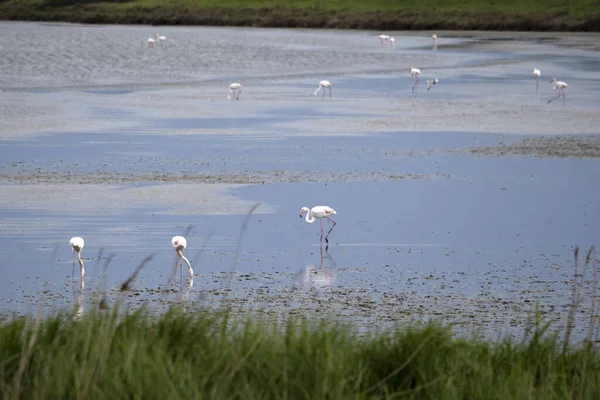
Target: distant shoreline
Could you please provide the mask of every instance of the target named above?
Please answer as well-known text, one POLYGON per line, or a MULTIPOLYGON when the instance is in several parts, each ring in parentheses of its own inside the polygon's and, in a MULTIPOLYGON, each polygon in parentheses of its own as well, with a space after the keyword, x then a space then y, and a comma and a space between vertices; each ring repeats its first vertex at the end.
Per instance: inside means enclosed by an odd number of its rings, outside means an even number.
POLYGON ((522 13, 464 11, 446 11, 434 12, 427 10, 369 11, 322 10, 311 8, 298 8, 281 6, 260 8, 241 8, 230 7, 190 9, 178 4, 149 7, 134 6, 125 8, 103 4, 82 4, 60 7, 41 6, 35 7, 28 1, 18 2, 9 0, 0 3, 0 20, 20 21, 63 22, 97 24, 122 24, 252 27, 338 29, 389 31, 400 30, 467 30, 562 32, 600 32, 600 15, 576 16, 564 12, 548 13, 533 12, 522 13))

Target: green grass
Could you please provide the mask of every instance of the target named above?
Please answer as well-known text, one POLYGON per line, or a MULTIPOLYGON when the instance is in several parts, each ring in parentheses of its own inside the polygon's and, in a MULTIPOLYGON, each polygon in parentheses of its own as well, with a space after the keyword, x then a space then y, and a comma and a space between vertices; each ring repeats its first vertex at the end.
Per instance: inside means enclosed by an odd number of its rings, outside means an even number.
POLYGON ((0 0, 0 19, 62 21, 102 23, 126 23, 255 26, 369 29, 383 30, 402 29, 467 29, 517 30, 600 31, 600 1, 593 0, 374 0, 149 0, 0 0))
POLYGON ((65 314, 39 321, 28 317, 4 323, 0 330, 0 398, 5 399, 235 399, 314 399, 318 398, 339 399, 410 398, 415 399, 600 399, 600 354, 589 345, 564 351, 555 337, 545 337, 541 328, 524 343, 501 342, 493 344, 480 341, 453 338, 449 329, 433 325, 360 337, 340 324, 294 322, 282 327, 273 323, 233 322, 224 314, 185 314, 175 310, 160 316, 151 316, 144 311, 123 315, 114 310, 109 312, 97 311, 77 320, 65 314))

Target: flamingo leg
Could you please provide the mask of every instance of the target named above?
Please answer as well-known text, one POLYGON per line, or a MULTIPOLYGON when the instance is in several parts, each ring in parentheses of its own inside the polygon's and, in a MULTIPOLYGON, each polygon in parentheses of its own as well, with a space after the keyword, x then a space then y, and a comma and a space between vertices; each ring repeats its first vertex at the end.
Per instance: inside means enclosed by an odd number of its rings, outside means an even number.
POLYGON ((565 103, 565 95, 563 90, 561 90, 562 95, 563 99, 563 106, 565 103))
POLYGON ((70 278, 73 278, 74 274, 75 257, 75 252, 73 249, 72 256, 72 277, 70 278))
POLYGON ((332 96, 332 89, 333 88, 329 87, 330 99, 332 96))
POLYGON ((322 244, 323 236, 323 230, 322 219, 323 218, 319 219, 320 223, 320 240, 322 244))
POLYGON ((539 94, 539 80, 536 79, 536 94, 539 94))
POLYGON ((331 232, 336 225, 336 222, 330 218, 328 217, 326 217, 327 219, 333 223, 333 224, 327 234, 325 238, 326 243, 328 243, 328 237, 331 232))

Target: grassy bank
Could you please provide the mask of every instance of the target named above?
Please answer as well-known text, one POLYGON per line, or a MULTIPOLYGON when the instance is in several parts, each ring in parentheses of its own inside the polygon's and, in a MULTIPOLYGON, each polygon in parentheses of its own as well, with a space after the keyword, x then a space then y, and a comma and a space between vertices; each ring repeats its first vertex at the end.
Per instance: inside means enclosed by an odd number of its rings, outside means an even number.
POLYGON ((232 324, 225 315, 187 314, 172 312, 154 318, 142 312, 119 317, 115 313, 97 312, 78 320, 62 315, 41 322, 30 319, 13 321, 0 327, 0 396, 4 399, 67 399, 71 398, 102 399, 251 398, 345 398, 374 398, 399 397, 447 399, 527 399, 600 398, 600 354, 589 346, 562 352, 554 339, 535 335, 525 344, 498 343, 491 344, 478 341, 453 339, 448 330, 432 325, 413 330, 359 337, 338 325, 293 324, 283 329, 273 325, 252 323, 232 324))
POLYGON ((593 0, 484 0, 373 0, 369 1, 349 0, 219 0, 0 0, 0 20, 61 21, 91 23, 178 25, 242 26, 393 30, 512 30, 535 31, 600 31, 600 2, 593 0))

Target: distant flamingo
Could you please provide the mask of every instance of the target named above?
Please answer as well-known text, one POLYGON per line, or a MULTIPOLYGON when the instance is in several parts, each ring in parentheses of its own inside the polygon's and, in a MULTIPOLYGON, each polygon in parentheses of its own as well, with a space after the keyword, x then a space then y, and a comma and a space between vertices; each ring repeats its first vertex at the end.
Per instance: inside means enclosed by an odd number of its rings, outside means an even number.
POLYGON ((172 238, 171 242, 172 246, 176 251, 177 256, 178 256, 187 264, 190 276, 191 277, 193 278, 194 273, 190 263, 187 259, 183 254, 182 251, 186 248, 187 244, 187 242, 185 238, 181 236, 176 236, 172 238))
POLYGON ((553 85, 553 89, 554 91, 558 91, 558 93, 557 97, 552 98, 546 103, 549 103, 554 100, 560 98, 562 94, 563 100, 563 105, 565 102, 565 98, 564 89, 569 87, 568 86, 565 82, 561 81, 559 81, 555 78, 554 78, 549 82, 554 84, 553 85))
POLYGON ((325 238, 326 243, 328 244, 328 237, 331 232, 336 225, 336 222, 329 217, 337 214, 335 210, 327 206, 316 206, 309 210, 310 209, 306 207, 302 207, 300 214, 300 218, 302 218, 303 214, 307 212, 306 219, 305 217, 306 222, 312 224, 316 219, 320 219, 320 227, 321 243, 323 238, 323 230, 322 219, 325 218, 333 223, 325 238))
POLYGON ((228 99, 231 100, 236 99, 234 100, 239 100, 239 97, 242 91, 242 85, 239 83, 233 83, 229 86, 229 90, 228 99))
POLYGON ((77 254, 78 261, 80 265, 80 277, 83 278, 85 273, 83 261, 81 257, 81 252, 84 246, 84 239, 80 237, 74 237, 70 239, 70 246, 73 251, 73 266, 72 275, 74 275, 75 253, 77 254))
POLYGON ((154 47, 154 46, 156 42, 156 40, 152 38, 149 38, 147 42, 149 48, 150 47, 154 47))
POLYGON ((381 46, 383 46, 387 44, 386 42, 388 41, 390 37, 388 35, 382 34, 377 37, 381 40, 380 41, 381 46))
POLYGON ((438 38, 436 34, 434 34, 436 33, 432 34, 433 44, 433 49, 436 50, 437 48, 438 42, 438 38))
POLYGON ((329 90, 330 97, 332 97, 332 93, 331 91, 332 85, 329 81, 326 80, 320 81, 319 86, 315 91, 313 96, 317 96, 318 92, 322 89, 323 89, 323 98, 325 95, 325 89, 329 89, 329 90))
POLYGON ((390 45, 395 47, 395 38, 393 37, 389 37, 389 39, 388 39, 390 43, 390 45))
POLYGON ((165 36, 163 36, 158 33, 156 35, 156 40, 157 42, 166 41, 167 37, 165 36))
POLYGON ((535 68, 534 68, 533 72, 533 76, 536 81, 536 94, 538 94, 539 90, 539 79, 541 75, 541 71, 539 69, 535 68))
POLYGON ((415 76, 415 83, 412 88, 412 92, 416 92, 419 79, 419 76, 421 72, 420 69, 411 67, 409 67, 409 73, 411 77, 415 76))
POLYGON ((439 82, 440 81, 436 78, 434 78, 434 79, 426 81, 427 85, 427 91, 429 91, 432 87, 433 86, 439 82))

